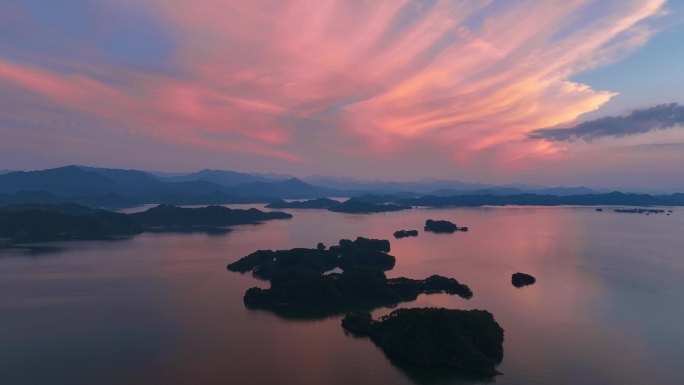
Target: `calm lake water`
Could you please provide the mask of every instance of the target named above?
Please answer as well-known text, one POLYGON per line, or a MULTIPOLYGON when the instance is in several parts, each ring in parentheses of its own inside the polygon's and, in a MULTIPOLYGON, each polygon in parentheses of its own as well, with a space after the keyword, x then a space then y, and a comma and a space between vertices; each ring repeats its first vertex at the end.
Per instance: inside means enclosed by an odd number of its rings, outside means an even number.
MULTIPOLYGON (((490 380, 497 384, 682 384, 680 367, 684 351, 684 212, 653 215, 622 214, 569 207, 420 209, 386 214, 357 215, 291 209, 294 219, 234 227, 228 235, 182 234, 146 234, 122 241, 54 243, 40 252, 0 251, 0 383, 4 385, 153 384, 460 384, 478 381, 412 370, 392 364, 369 340, 346 336, 337 317, 312 321, 285 320, 265 311, 246 310, 241 299, 246 289, 266 283, 226 270, 226 264, 259 249, 314 247, 319 241, 331 246, 340 239, 361 236, 390 239, 397 264, 387 275, 423 278, 433 274, 449 275, 470 286, 475 296, 470 300, 444 295, 423 296, 399 307, 435 306, 466 309, 479 308, 490 310, 505 330, 505 357, 498 369, 505 374, 490 380), (441 235, 421 232, 427 218, 451 220, 470 229, 468 233, 441 235), (537 276, 537 284, 517 290, 510 284, 510 275, 518 270, 537 276), (390 235, 397 229, 421 229, 419 237, 394 240, 390 235)), ((379 309, 374 315, 386 313, 392 309, 379 309)))

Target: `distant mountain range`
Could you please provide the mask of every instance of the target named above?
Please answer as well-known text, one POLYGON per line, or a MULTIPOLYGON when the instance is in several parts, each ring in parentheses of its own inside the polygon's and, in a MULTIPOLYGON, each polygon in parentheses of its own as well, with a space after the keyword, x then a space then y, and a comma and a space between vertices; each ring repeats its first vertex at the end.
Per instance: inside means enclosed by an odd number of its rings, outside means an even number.
POLYGON ((664 195, 632 194, 617 192, 609 193, 569 195, 565 196, 555 195, 524 194, 508 195, 490 195, 466 194, 443 197, 433 196, 424 196, 408 199, 398 199, 396 203, 413 206, 438 207, 456 206, 465 207, 494 206, 512 205, 527 206, 533 205, 542 206, 574 205, 583 206, 617 205, 630 206, 684 206, 684 194, 680 193, 664 195))
POLYGON ((172 176, 165 176, 162 174, 157 174, 159 179, 171 182, 189 182, 200 181, 211 182, 226 187, 231 187, 243 184, 258 182, 266 182, 273 181, 274 179, 252 174, 244 173, 233 171, 225 171, 204 169, 200 171, 182 175, 172 176))
MULTIPOLYGON (((508 185, 498 186, 450 180, 429 179, 407 182, 385 181, 368 181, 349 178, 314 176, 300 179, 280 174, 258 174, 218 170, 205 170, 189 173, 159 173, 135 170, 100 168, 72 165, 48 170, 0 172, 0 205, 21 204, 25 203, 44 204, 78 203, 92 207, 103 208, 129 207, 145 203, 160 203, 182 205, 224 204, 237 203, 268 203, 283 199, 306 199, 326 197, 362 197, 368 203, 405 203, 423 196, 429 196, 435 199, 466 195, 491 197, 536 196, 589 196, 601 193, 585 187, 548 187, 524 185, 508 185)), ((501 201, 494 198, 487 198, 494 201, 501 201)))
POLYGON ((138 170, 108 169, 79 166, 66 166, 53 169, 23 172, 11 172, 0 175, 0 205, 27 203, 55 204, 73 202, 95 207, 127 207, 145 203, 192 204, 215 204, 269 202, 282 198, 312 198, 337 193, 337 191, 310 185, 295 178, 284 180, 270 180, 264 177, 230 171, 215 171, 207 170, 180 176, 161 176, 138 170))
POLYGON ((378 180, 368 181, 351 178, 337 178, 321 176, 310 176, 302 179, 308 183, 318 186, 345 191, 353 191, 359 194, 386 194, 409 193, 409 195, 424 194, 443 196, 466 193, 477 194, 510 195, 525 193, 563 195, 590 194, 596 191, 583 186, 577 187, 555 187, 551 188, 543 186, 518 184, 500 185, 493 185, 478 183, 471 183, 455 180, 431 179, 425 179, 417 181, 400 182, 396 181, 382 181, 378 180))

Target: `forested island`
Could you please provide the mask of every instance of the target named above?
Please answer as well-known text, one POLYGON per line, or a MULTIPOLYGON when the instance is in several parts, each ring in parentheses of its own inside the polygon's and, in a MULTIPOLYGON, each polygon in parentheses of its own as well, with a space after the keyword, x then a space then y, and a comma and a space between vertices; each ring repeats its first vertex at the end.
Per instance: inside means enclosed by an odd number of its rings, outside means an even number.
POLYGON ((274 201, 264 207, 282 209, 288 208, 299 209, 326 209, 333 212, 350 213, 379 213, 406 210, 411 208, 411 206, 401 205, 394 203, 376 203, 354 198, 341 202, 336 200, 325 198, 314 199, 301 201, 293 201, 289 202, 282 200, 274 201))
POLYGON ((484 310, 456 310, 440 308, 413 308, 396 310, 378 320, 373 320, 370 313, 349 313, 342 319, 342 327, 347 331, 359 336, 367 336, 389 356, 399 363, 405 363, 428 368, 448 367, 460 372, 489 376, 500 374, 494 367, 503 360, 503 348, 504 330, 495 320, 492 314, 484 310))
POLYGON ((293 216, 282 212, 265 212, 255 209, 244 210, 227 208, 220 206, 211 206, 199 208, 184 208, 168 205, 161 205, 140 213, 126 214, 103 210, 98 210, 75 204, 64 204, 62 205, 14 205, 0 208, 0 239, 4 239, 3 244, 7 245, 45 241, 84 239, 103 239, 133 235, 150 231, 192 231, 225 232, 227 226, 254 223, 275 219, 287 219, 293 216))
POLYGON ((357 268, 345 270, 343 273, 315 274, 302 268, 288 269, 287 274, 278 274, 271 279, 271 287, 267 289, 255 287, 248 289, 244 297, 245 304, 248 308, 269 310, 281 315, 287 315, 317 318, 353 310, 371 310, 379 307, 394 306, 402 302, 414 301, 420 294, 443 293, 460 296, 467 299, 472 297, 472 293, 468 287, 453 279, 435 275, 421 280, 410 279, 405 277, 388 279, 382 271, 357 268))
POLYGON ((425 223, 424 230, 428 232, 439 233, 447 233, 449 234, 458 231, 466 232, 469 231, 469 228, 464 226, 459 228, 456 224, 446 220, 436 220, 428 219, 425 223))
POLYGON ((255 277, 263 279, 278 279, 279 275, 288 276, 298 271, 303 273, 309 271, 319 275, 323 273, 334 269, 367 268, 383 271, 393 269, 395 262, 395 257, 388 254, 390 250, 390 241, 358 237, 353 241, 346 239, 340 240, 338 245, 332 246, 326 250, 324 245, 315 248, 295 248, 288 250, 259 250, 246 256, 227 266, 228 270, 243 273, 251 271, 255 277))
POLYGON ((340 204, 332 207, 328 209, 329 211, 347 213, 378 213, 398 211, 411 209, 412 207, 408 205, 397 204, 393 203, 372 203, 354 199, 350 199, 340 204))
POLYGON ((415 300, 419 294, 446 293, 468 299, 473 295, 469 287, 451 278, 434 275, 425 279, 387 278, 383 272, 392 269, 396 259, 388 254, 390 247, 389 241, 359 237, 354 241, 342 239, 338 245, 329 248, 319 247, 310 249, 298 248, 287 250, 259 250, 228 265, 228 270, 243 273, 251 271, 256 278, 270 280, 271 287, 266 289, 255 287, 245 293, 244 300, 246 307, 270 310, 280 315, 315 318, 361 309, 371 309, 384 306, 392 306, 402 302, 415 300))
POLYGON ((398 230, 393 233, 393 236, 397 239, 409 237, 417 237, 418 235, 418 231, 416 230, 398 230))
POLYGON ((512 273, 511 281, 513 286, 519 288, 530 285, 534 284, 536 281, 535 277, 531 275, 524 273, 518 272, 513 274, 512 273))
POLYGON ((315 199, 300 201, 294 201, 288 202, 284 200, 278 200, 271 203, 265 206, 267 208, 284 209, 288 208, 299 209, 326 209, 337 206, 341 204, 339 201, 327 198, 319 198, 315 199))
MULTIPOLYGON (((632 208, 628 209, 615 209, 614 212, 619 213, 627 213, 644 214, 648 215, 652 214, 656 214, 665 213, 666 211, 662 209, 653 209, 635 208, 632 208)), ((671 209, 669 212, 672 213, 671 209)))

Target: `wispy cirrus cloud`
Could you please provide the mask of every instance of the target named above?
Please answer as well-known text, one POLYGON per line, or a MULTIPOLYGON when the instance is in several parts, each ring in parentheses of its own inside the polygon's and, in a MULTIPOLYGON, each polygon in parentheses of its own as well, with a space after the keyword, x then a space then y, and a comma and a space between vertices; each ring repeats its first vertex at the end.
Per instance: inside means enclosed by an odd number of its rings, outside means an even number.
MULTIPOLYGON (((402 156, 412 147, 463 165, 472 159, 496 167, 528 157, 543 157, 558 150, 553 143, 526 141, 532 128, 554 126, 596 109, 616 94, 571 81, 573 75, 615 61, 645 43, 653 33, 647 21, 663 12, 664 0, 504 1, 291 0, 119 1, 83 2, 80 14, 34 7, 31 1, 6 8, 17 22, 5 23, 3 46, 8 48, 0 58, 0 96, 22 94, 0 110, 0 130, 30 129, 31 124, 2 125, 2 118, 15 122, 27 119, 49 127, 57 109, 68 111, 68 119, 101 120, 104 124, 92 126, 111 139, 108 145, 140 136, 194 148, 200 159, 208 151, 228 163, 236 152, 290 162, 318 164, 316 172, 330 172, 345 158, 348 166, 367 164, 380 154, 395 163, 414 162, 402 156), (36 106, 31 118, 15 114, 32 103, 36 106), (55 106, 48 119, 40 119, 44 105, 55 106), (137 39, 126 34, 127 29, 137 31, 137 39)), ((134 154, 144 162, 155 153, 134 154)))
POLYGON ((684 125, 684 106, 674 103, 657 105, 649 108, 633 110, 630 114, 622 116, 609 116, 580 123, 572 127, 564 128, 546 128, 533 131, 528 135, 532 139, 541 139, 549 141, 573 141, 582 140, 586 142, 590 142, 595 139, 609 137, 622 137, 646 133, 653 131, 666 129, 684 125))

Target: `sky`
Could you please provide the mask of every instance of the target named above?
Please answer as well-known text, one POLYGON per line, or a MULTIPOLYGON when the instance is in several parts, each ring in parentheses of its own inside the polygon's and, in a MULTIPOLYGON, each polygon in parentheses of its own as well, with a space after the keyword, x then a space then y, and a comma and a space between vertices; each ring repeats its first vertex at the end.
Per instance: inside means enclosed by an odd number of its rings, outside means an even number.
POLYGON ((165 171, 190 171, 204 168, 393 180, 440 178, 490 183, 526 183, 621 188, 684 189, 684 21, 684 1, 646 0, 509 1, 307 0, 0 0, 0 169, 42 169, 70 164, 165 171))

